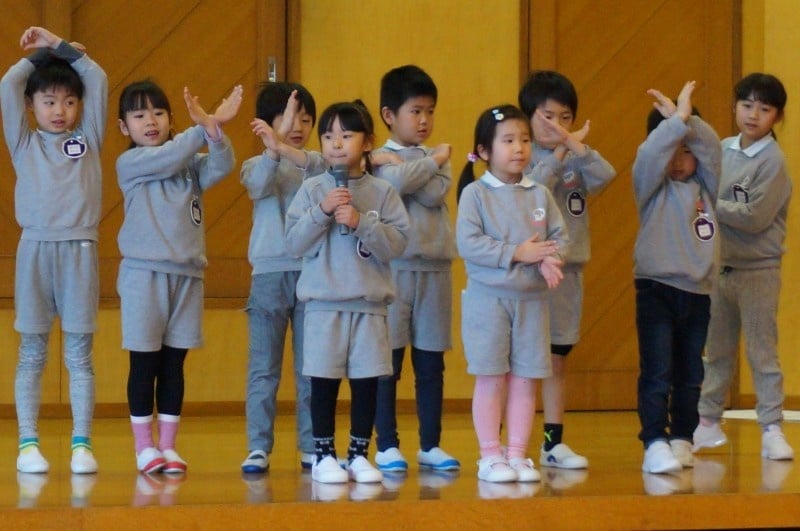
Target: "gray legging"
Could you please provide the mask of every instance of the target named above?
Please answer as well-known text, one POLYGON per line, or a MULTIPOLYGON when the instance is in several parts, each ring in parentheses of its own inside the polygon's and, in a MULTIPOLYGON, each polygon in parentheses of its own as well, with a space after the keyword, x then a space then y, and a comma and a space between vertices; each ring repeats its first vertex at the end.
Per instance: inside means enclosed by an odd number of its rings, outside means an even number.
MULTIPOLYGON (((47 359, 47 346, 49 334, 21 334, 21 338, 15 384, 15 397, 20 439, 38 437, 37 422, 41 398, 41 378, 47 359)), ((93 334, 79 334, 64 332, 64 351, 65 363, 69 373, 70 399, 73 418, 73 437, 89 437, 95 401, 95 391, 91 352, 92 352, 93 334)))

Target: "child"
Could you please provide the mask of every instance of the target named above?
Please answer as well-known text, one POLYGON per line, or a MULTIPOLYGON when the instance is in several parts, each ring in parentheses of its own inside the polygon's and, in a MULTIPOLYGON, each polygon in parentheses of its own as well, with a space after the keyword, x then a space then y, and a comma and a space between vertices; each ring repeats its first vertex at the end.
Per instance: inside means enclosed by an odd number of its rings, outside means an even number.
POLYGON ((414 372, 420 449, 416 455, 420 467, 441 470, 458 470, 461 464, 440 447, 443 389, 444 351, 451 348, 451 305, 452 291, 451 262, 456 255, 446 202, 451 183, 449 158, 452 146, 444 143, 431 150, 422 144, 433 132, 437 90, 432 78, 417 66, 407 65, 391 70, 382 77, 380 98, 381 116, 392 136, 376 153, 394 153, 404 162, 397 164, 386 164, 376 169, 375 175, 388 181, 401 195, 410 219, 409 242, 403 255, 390 263, 396 294, 388 315, 393 374, 379 379, 376 418, 376 466, 383 471, 405 471, 409 465, 399 449, 396 413, 396 391, 402 368, 406 345, 411 343, 411 359, 414 372))
POLYGON ((544 439, 540 454, 540 465, 570 469, 588 468, 588 460, 584 456, 576 454, 563 440, 564 399, 567 356, 579 339, 583 297, 583 268, 590 257, 589 223, 587 196, 601 191, 616 175, 614 168, 596 151, 582 142, 590 130, 588 120, 580 130, 571 132, 577 111, 577 94, 571 81, 560 73, 552 71, 535 71, 531 75, 519 92, 519 105, 532 123, 534 146, 530 165, 527 170, 535 181, 549 187, 562 213, 570 238, 570 247, 565 250, 563 271, 564 279, 550 295, 550 312, 551 356, 553 375, 542 382, 542 393, 544 420, 544 439))
MULTIPOLYGON (((301 260, 289 254, 282 238, 285 214, 304 177, 324 171, 324 162, 320 156, 308 159, 316 162, 316 167, 301 168, 267 148, 263 154, 249 159, 242 164, 241 180, 253 202, 253 224, 248 255, 253 268, 250 295, 247 306, 249 337, 248 373, 246 406, 248 447, 249 452, 241 467, 244 473, 265 473, 269 466, 269 456, 273 450, 277 392, 280 381, 285 336, 290 320, 292 325, 296 398, 297 446, 301 453, 301 468, 310 468, 313 460, 314 446, 311 427, 310 404, 310 380, 302 375, 302 356, 304 304, 296 299, 295 290, 301 267, 301 260)), ((316 119, 315 101, 307 89, 298 83, 270 82, 263 85, 256 101, 256 116, 273 126, 289 145, 301 150, 306 144, 316 119)))
POLYGON ((480 449, 477 478, 491 482, 536 482, 541 478, 532 461, 526 456, 535 410, 535 379, 550 377, 548 288, 555 288, 562 277, 559 251, 566 243, 566 231, 560 211, 548 189, 523 175, 531 156, 531 124, 522 111, 509 104, 486 110, 479 118, 475 131, 474 150, 459 179, 460 201, 456 226, 456 237, 459 254, 464 258, 468 280, 462 295, 462 335, 469 373, 477 375, 473 397, 473 419, 480 449), (508 443, 504 454, 499 438, 501 416, 505 406, 508 443), (479 158, 488 164, 488 171, 474 183, 473 164, 479 158))
POLYGON ((47 358, 48 337, 54 317, 59 315, 64 333, 64 357, 70 380, 70 400, 73 418, 71 470, 75 474, 95 473, 98 467, 92 452, 90 436, 95 397, 94 378, 91 354, 99 296, 97 245, 102 185, 99 153, 105 132, 107 105, 107 78, 105 72, 85 54, 81 45, 71 45, 44 28, 30 26, 19 39, 23 49, 36 49, 34 53, 11 67, 0 83, 0 99, 5 137, 17 176, 15 195, 16 219, 23 230, 16 257, 15 295, 16 329, 21 335, 15 385, 15 397, 20 439, 16 470, 25 473, 43 473, 49 471, 49 464, 40 451, 37 425, 41 392, 41 378, 47 358), (31 109, 37 124, 37 130, 29 129, 25 109, 31 109))
POLYGON ((145 473, 163 472, 184 473, 188 465, 174 450, 184 393, 183 365, 188 350, 202 344, 201 323, 203 304, 203 272, 207 265, 204 236, 202 193, 232 170, 234 163, 233 149, 220 127, 235 116, 241 103, 242 88, 238 85, 210 116, 184 87, 184 98, 190 117, 197 125, 173 137, 171 107, 163 90, 151 81, 140 81, 123 88, 119 104, 119 125, 123 135, 130 137, 132 146, 117 159, 118 182, 124 197, 125 217, 117 239, 122 257, 117 284, 121 305, 123 348, 130 351, 130 366, 127 390, 138 471, 145 473), (158 411, 159 443, 156 449, 152 434, 154 397, 158 411), (197 153, 207 143, 208 155, 197 153))
POLYGON ((697 425, 697 403, 703 378, 702 353, 708 328, 711 285, 715 266, 716 222, 713 206, 716 201, 720 160, 719 140, 712 128, 693 112, 691 97, 696 82, 690 81, 684 85, 675 104, 656 89, 647 92, 657 100, 648 118, 648 137, 639 147, 633 169, 634 190, 640 221, 634 253, 634 270, 636 294, 636 319, 639 347, 638 411, 641 427, 639 437, 645 448, 642 470, 648 473, 670 473, 693 465, 691 450, 692 433, 697 425))
POLYGON ((777 352, 777 315, 781 276, 780 268, 786 231, 786 217, 792 190, 792 185, 784 157, 772 129, 782 119, 787 96, 781 81, 769 74, 754 73, 743 78, 735 87, 735 119, 741 134, 722 141, 722 173, 716 210, 720 225, 721 249, 720 253, 721 271, 713 293, 708 343, 706 347, 705 374, 699 404, 700 423, 694 433, 695 448, 714 447, 725 443, 727 439, 719 424, 736 365, 740 333, 744 332, 747 357, 750 365, 757 398, 756 414, 762 429, 761 457, 774 460, 793 459, 793 450, 782 433, 783 379, 777 352))
MULTIPOLYGON (((303 257, 303 268, 297 286, 297 297, 306 304, 304 328, 315 333, 305 335, 303 374, 311 377, 311 410, 315 452, 311 479, 323 483, 345 483, 349 478, 359 483, 381 482, 383 475, 368 462, 367 451, 374 424, 378 377, 392 373, 386 320, 387 306, 394 296, 389 261, 400 256, 405 249, 409 223, 399 195, 389 184, 370 175, 369 153, 373 140, 372 118, 361 102, 333 104, 323 112, 318 127, 323 156, 337 174, 346 166, 347 186, 338 186, 331 171, 305 180, 288 209, 286 227, 286 246, 290 253, 303 257), (348 377, 352 396, 350 441, 346 472, 337 462, 334 444, 336 403, 342 377, 348 377)), ((254 124, 254 131, 263 137, 269 133, 264 121, 254 124)))

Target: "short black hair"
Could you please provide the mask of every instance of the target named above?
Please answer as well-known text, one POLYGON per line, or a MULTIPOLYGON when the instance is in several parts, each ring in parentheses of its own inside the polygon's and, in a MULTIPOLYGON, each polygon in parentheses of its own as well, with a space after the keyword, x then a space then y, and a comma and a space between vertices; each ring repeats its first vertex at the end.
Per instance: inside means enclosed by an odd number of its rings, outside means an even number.
POLYGON ((304 86, 298 83, 290 82, 265 82, 260 85, 260 89, 256 101, 256 117, 263 120, 271 125, 276 117, 283 114, 292 91, 297 91, 297 102, 312 119, 312 127, 316 122, 316 107, 314 98, 304 86))
POLYGON ((739 81, 734 88, 735 101, 746 100, 752 96, 755 100, 776 107, 779 112, 779 117, 783 113, 787 100, 787 94, 781 81, 776 77, 770 74, 762 73, 751 73, 739 81))
POLYGON ((75 95, 78 99, 82 100, 84 92, 84 86, 80 77, 67 61, 62 59, 51 56, 38 63, 35 69, 28 78, 24 93, 26 97, 32 98, 34 93, 47 90, 51 88, 57 88, 62 87, 67 91, 75 95))
MULTIPOLYGON (((647 134, 649 135, 662 121, 666 119, 661 113, 658 109, 653 108, 650 112, 647 117, 647 134)), ((701 117, 700 113, 696 107, 692 106, 692 110, 691 115, 701 117)))
POLYGON ((432 78, 418 66, 410 64, 394 68, 382 76, 380 94, 380 109, 387 108, 396 113, 403 104, 410 98, 421 96, 430 96, 436 104, 438 94, 438 90, 432 78))
POLYGON ((518 100, 520 108, 530 119, 540 105, 551 99, 569 108, 573 112, 573 117, 577 115, 578 103, 577 93, 573 84, 568 78, 559 72, 546 70, 532 71, 528 78, 519 91, 518 100))
POLYGON ((119 119, 124 121, 128 112, 146 109, 149 101, 153 108, 164 109, 171 116, 172 112, 170 103, 163 89, 150 79, 146 79, 131 83, 124 88, 120 95, 118 113, 119 119))

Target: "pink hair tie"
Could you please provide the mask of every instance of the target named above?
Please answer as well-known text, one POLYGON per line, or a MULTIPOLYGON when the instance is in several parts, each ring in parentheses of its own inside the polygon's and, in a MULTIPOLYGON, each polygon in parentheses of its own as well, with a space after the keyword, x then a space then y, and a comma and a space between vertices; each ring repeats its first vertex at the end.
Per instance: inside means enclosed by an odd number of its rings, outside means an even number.
POLYGON ((472 163, 474 163, 478 161, 479 159, 478 155, 476 153, 472 152, 471 152, 467 154, 467 160, 472 163))

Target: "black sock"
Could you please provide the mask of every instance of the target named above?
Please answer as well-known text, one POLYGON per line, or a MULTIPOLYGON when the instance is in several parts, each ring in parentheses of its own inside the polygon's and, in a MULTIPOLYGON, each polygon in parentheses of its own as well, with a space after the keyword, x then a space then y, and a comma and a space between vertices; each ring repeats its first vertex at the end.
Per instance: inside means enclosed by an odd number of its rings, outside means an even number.
POLYGON ((558 444, 561 444, 563 433, 563 424, 554 424, 544 423, 544 443, 543 447, 545 451, 549 451, 558 444))
POLYGON ((348 462, 352 462, 355 457, 360 456, 367 458, 370 439, 368 438, 362 438, 351 435, 350 438, 350 442, 348 450, 348 462))
POLYGON ((321 438, 314 438, 316 461, 319 462, 326 456, 331 456, 336 460, 336 454, 334 442, 334 437, 323 437, 321 438))

